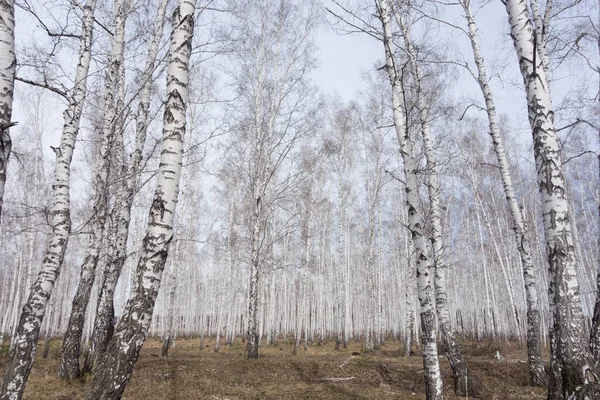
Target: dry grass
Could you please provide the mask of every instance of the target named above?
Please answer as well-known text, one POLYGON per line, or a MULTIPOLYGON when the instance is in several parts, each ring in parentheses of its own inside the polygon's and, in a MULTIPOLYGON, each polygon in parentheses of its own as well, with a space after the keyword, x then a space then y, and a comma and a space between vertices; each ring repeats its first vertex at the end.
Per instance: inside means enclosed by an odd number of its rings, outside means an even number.
MULTIPOLYGON (((247 361, 242 343, 238 340, 231 346, 222 345, 219 353, 213 353, 214 341, 207 339, 205 348, 200 352, 198 339, 179 339, 167 359, 159 358, 161 344, 157 340, 149 339, 144 346, 124 396, 127 400, 181 399, 424 399, 422 358, 417 355, 406 358, 400 356, 397 350, 401 344, 389 342, 379 351, 353 356, 351 352, 361 352, 361 344, 351 344, 347 350, 335 351, 332 341, 321 346, 309 346, 307 351, 299 350, 297 356, 292 356, 292 347, 288 344, 261 348, 261 359, 247 361), (330 378, 353 378, 335 381, 330 378)), ((477 397, 483 399, 526 399, 545 398, 545 390, 527 386, 528 376, 524 349, 515 344, 499 343, 467 343, 462 344, 476 379, 477 397), (497 350, 509 360, 494 359, 497 350)), ((68 400, 80 398, 85 386, 85 379, 69 383, 56 379, 60 342, 52 343, 50 359, 36 359, 25 394, 24 399, 39 399, 68 400)), ((441 361, 447 399, 456 399, 452 391, 451 373, 447 360, 441 361)), ((0 357, 0 369, 4 369, 7 359, 5 355, 0 357)))

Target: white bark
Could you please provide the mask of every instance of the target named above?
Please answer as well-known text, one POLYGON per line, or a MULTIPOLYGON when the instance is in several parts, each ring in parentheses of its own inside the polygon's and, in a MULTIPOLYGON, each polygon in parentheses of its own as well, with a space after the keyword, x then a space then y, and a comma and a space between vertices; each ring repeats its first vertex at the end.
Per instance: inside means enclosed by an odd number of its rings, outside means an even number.
POLYGON ((450 316, 448 306, 446 267, 444 255, 444 246, 440 213, 440 192, 437 168, 437 163, 430 131, 429 111, 426 102, 417 54, 411 38, 411 29, 397 7, 395 13, 396 20, 401 29, 404 40, 405 50, 410 62, 416 93, 416 107, 419 114, 424 151, 427 163, 428 192, 430 203, 430 216, 432 231, 431 241, 432 245, 435 276, 434 282, 435 286, 435 297, 438 322, 444 343, 447 356, 450 362, 453 373, 455 393, 460 396, 469 396, 473 391, 466 362, 462 356, 460 349, 450 322, 450 316))
POLYGON ((33 361, 41 324, 49 298, 52 292, 64 258, 71 226, 70 215, 70 167, 77 136, 87 88, 87 79, 90 63, 93 26, 93 18, 96 1, 92 0, 83 6, 82 29, 78 59, 72 92, 69 99, 69 106, 64 112, 64 125, 59 148, 55 149, 56 159, 53 188, 53 202, 50 212, 51 216, 52 234, 48 245, 40 274, 32 287, 27 301, 23 308, 16 332, 13 338, 14 347, 11 353, 11 359, 5 373, 0 400, 17 400, 21 398, 33 361))
POLYGON ((404 95, 402 84, 394 58, 395 48, 392 38, 390 7, 388 0, 380 0, 378 4, 378 12, 383 28, 383 39, 386 61, 385 68, 388 74, 392 90, 393 117, 396 133, 400 144, 406 181, 406 197, 408 212, 408 222, 414 246, 417 268, 418 291, 421 319, 423 352, 426 386, 426 395, 428 399, 443 399, 443 388, 438 356, 435 329, 435 314, 431 274, 422 230, 423 218, 418 193, 418 187, 416 173, 418 167, 414 157, 413 147, 406 130, 406 116, 403 104, 404 95))
POLYGON ((0 219, 2 214, 4 191, 6 179, 6 175, 12 144, 9 128, 15 124, 11 120, 16 63, 14 33, 15 28, 14 7, 14 0, 2 0, 0 3, 0 114, 0 219))
POLYGON ((124 54, 126 10, 124 0, 116 0, 114 4, 115 20, 115 26, 112 53, 109 59, 109 66, 105 77, 102 110, 104 114, 99 152, 99 161, 94 180, 94 190, 92 214, 87 248, 83 263, 81 267, 80 278, 72 306, 66 333, 63 340, 59 370, 59 378, 72 380, 81 377, 81 372, 79 364, 80 348, 84 325, 86 312, 95 278, 97 266, 105 230, 108 201, 108 180, 110 169, 115 130, 119 129, 116 100, 119 82, 118 77, 122 67, 124 54))
POLYGON ((505 194, 509 207, 514 226, 514 232, 523 270, 527 307, 527 335, 528 359, 531 383, 536 386, 544 386, 548 383, 541 356, 541 344, 539 303, 535 278, 534 269, 527 229, 522 216, 522 211, 518 204, 512 182, 502 136, 499 129, 495 104, 487 76, 474 17, 471 10, 470 0, 461 1, 467 21, 469 37, 477 70, 477 78, 486 106, 490 132, 492 138, 494 151, 496 155, 505 194))
MULTIPOLYGON (((90 371, 100 355, 104 352, 105 348, 113 333, 114 304, 114 292, 126 257, 127 241, 133 201, 138 184, 148 124, 148 118, 153 78, 153 73, 155 68, 159 45, 163 32, 167 0, 159 0, 156 23, 141 80, 140 97, 136 118, 136 131, 135 144, 129 167, 123 165, 121 174, 122 182, 117 189, 115 205, 112 213, 117 215, 112 222, 107 264, 103 279, 89 352, 86 358, 84 372, 90 371)), ((121 157, 123 145, 123 134, 122 129, 117 132, 115 143, 117 157, 121 157)))
POLYGON ((506 5, 514 46, 525 85, 528 107, 529 120, 532 128, 537 175, 541 199, 548 258, 550 266, 550 295, 554 301, 553 342, 552 351, 562 375, 551 374, 549 398, 593 398, 590 390, 594 389, 589 379, 593 375, 594 369, 586 335, 577 276, 572 224, 554 124, 554 113, 550 95, 549 82, 543 63, 540 51, 536 46, 535 32, 530 19, 526 0, 507 0, 506 5))
POLYGON ((167 73, 167 96, 163 121, 163 136, 159 170, 154 198, 149 213, 147 233, 142 245, 141 255, 138 263, 137 278, 132 296, 128 301, 121 320, 101 360, 95 367, 94 374, 85 395, 85 399, 116 399, 120 398, 130 377, 142 345, 146 337, 152 318, 153 311, 167 256, 169 244, 173 238, 173 220, 178 197, 184 139, 186 127, 186 112, 188 97, 188 72, 194 24, 195 0, 180 0, 173 15, 171 40, 167 73))

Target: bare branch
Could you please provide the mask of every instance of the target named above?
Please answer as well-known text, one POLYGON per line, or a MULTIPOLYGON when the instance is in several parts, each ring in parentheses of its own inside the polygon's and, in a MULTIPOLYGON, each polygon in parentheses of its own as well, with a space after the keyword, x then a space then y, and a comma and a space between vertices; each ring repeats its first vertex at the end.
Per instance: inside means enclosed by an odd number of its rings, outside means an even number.
POLYGON ((34 81, 24 78, 17 76, 16 75, 15 80, 34 86, 46 89, 51 91, 67 99, 69 98, 67 93, 64 91, 53 86, 46 82, 43 83, 34 81))

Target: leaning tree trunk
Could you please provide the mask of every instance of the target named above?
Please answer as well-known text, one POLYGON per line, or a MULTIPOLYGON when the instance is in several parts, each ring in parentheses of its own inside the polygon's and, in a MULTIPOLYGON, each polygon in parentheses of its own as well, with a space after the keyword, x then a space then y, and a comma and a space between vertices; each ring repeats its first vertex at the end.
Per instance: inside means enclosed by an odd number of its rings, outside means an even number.
POLYGON ((97 0, 93 0, 83 7, 82 30, 78 60, 72 93, 69 99, 69 106, 64 112, 65 122, 59 148, 55 148, 56 159, 53 188, 53 203, 50 211, 52 228, 52 235, 47 248, 40 274, 32 287, 27 301, 23 307, 13 340, 14 345, 4 378, 0 400, 15 400, 21 398, 32 366, 41 324, 47 304, 60 270, 68 243, 71 224, 70 217, 70 188, 69 183, 70 167, 87 89, 87 79, 91 57, 91 48, 95 5, 97 0))
POLYGON ((173 237, 173 221, 178 195, 186 122, 186 110, 188 98, 188 72, 194 23, 195 0, 180 0, 173 15, 171 40, 167 73, 167 95, 163 123, 163 146, 154 198, 150 209, 148 226, 137 268, 137 278, 132 296, 128 301, 122 317, 106 350, 99 363, 95 365, 92 379, 85 393, 85 398, 91 400, 120 398, 132 373, 141 348, 147 335, 167 256, 169 245, 173 237))
POLYGON ((119 117, 116 111, 115 91, 118 91, 118 77, 123 59, 125 23, 124 1, 116 0, 115 5, 115 32, 112 53, 104 83, 103 116, 102 136, 99 152, 99 166, 96 172, 94 186, 93 213, 90 224, 90 232, 87 249, 81 269, 79 283, 73 301, 70 315, 62 346, 58 378, 71 380, 81 377, 79 361, 81 350, 81 340, 83 333, 86 312, 95 278, 97 265, 104 235, 108 202, 108 180, 110 169, 115 129, 119 126, 116 122, 119 117))
POLYGON ((407 135, 406 126, 406 115, 403 107, 404 91, 394 59, 395 47, 392 38, 390 7, 388 0, 380 0, 378 4, 378 15, 383 27, 383 42, 385 50, 386 62, 385 68, 388 74, 392 90, 393 115, 395 128, 401 148, 406 182, 406 200, 408 211, 408 227, 411 233, 413 242, 417 267, 418 293, 420 309, 422 336, 423 361, 425 373, 426 391, 427 400, 443 399, 443 388, 438 356, 435 327, 435 314, 431 276, 423 232, 423 215, 418 194, 417 171, 418 166, 415 159, 412 144, 407 135))
MULTIPOLYGON (((152 77, 155 67, 160 40, 163 34, 165 11, 168 1, 160 0, 158 8, 156 23, 141 81, 140 98, 136 118, 136 133, 135 144, 130 167, 123 166, 122 176, 126 176, 117 189, 116 199, 112 214, 117 217, 110 223, 112 224, 107 263, 100 292, 89 352, 86 357, 82 373, 91 371, 93 366, 103 354, 114 331, 114 293, 126 257, 127 241, 131 216, 131 210, 136 189, 143 156, 143 150, 146 138, 151 91, 153 81, 152 77)), ((117 132, 116 147, 123 148, 122 130, 117 132)), ((120 157, 122 150, 115 153, 120 157)))
POLYGON ((486 106, 490 131, 497 159, 504 190, 514 225, 514 232, 523 270, 527 308, 527 343, 530 380, 532 385, 543 387, 547 385, 547 378, 541 354, 540 312, 533 263, 528 235, 527 228, 522 216, 522 212, 518 204, 512 182, 502 136, 498 125, 495 104, 485 69, 485 65, 481 53, 475 20, 470 7, 470 0, 461 1, 467 20, 470 40, 474 58, 478 73, 477 78, 486 106))
POLYGON ((438 322, 446 353, 453 373, 455 395, 462 396, 469 396, 473 394, 472 378, 470 377, 466 361, 463 357, 450 322, 450 315, 448 307, 447 280, 446 273, 447 269, 443 253, 444 249, 440 211, 440 194, 436 160, 430 130, 429 118, 416 51, 412 43, 410 29, 397 8, 395 14, 396 19, 401 28, 407 54, 411 66, 416 93, 416 107, 419 113, 424 152, 426 157, 427 167, 428 190, 430 203, 430 215, 432 231, 431 239, 434 259, 435 282, 435 294, 438 322))
POLYGON ((556 379, 560 380, 560 392, 555 390, 549 391, 549 398, 586 399, 599 395, 597 367, 593 363, 586 335, 578 282, 572 224, 554 124, 554 116, 546 73, 543 67, 527 5, 526 0, 507 0, 506 5, 513 40, 525 86, 527 98, 529 119, 532 130, 538 182, 542 203, 542 209, 551 283, 550 287, 554 302, 553 335, 554 345, 551 349, 555 356, 561 376, 551 375, 551 386, 555 386, 552 381, 556 379))
POLYGON ((11 122, 14 84, 16 65, 16 59, 14 47, 14 31, 15 27, 14 8, 14 0, 1 0, 0 3, 0 109, 0 219, 2 212, 4 191, 6 179, 6 175, 12 144, 11 138, 8 129, 16 124, 11 122))

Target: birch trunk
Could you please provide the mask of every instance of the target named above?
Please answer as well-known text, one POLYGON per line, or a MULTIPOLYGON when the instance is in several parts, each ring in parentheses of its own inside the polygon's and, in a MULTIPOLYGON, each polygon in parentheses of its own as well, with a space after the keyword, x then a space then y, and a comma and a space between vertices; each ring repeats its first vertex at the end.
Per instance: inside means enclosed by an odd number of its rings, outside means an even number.
POLYGON ((584 335, 585 329, 578 282, 576 272, 574 240, 566 190, 554 125, 554 116, 547 76, 539 50, 536 46, 535 34, 525 0, 507 0, 506 5, 511 32, 526 90, 529 119, 532 130, 539 188, 541 199, 548 258, 550 266, 549 274, 553 288, 554 311, 553 332, 555 343, 552 350, 560 367, 560 377, 551 374, 551 380, 560 379, 561 392, 549 390, 549 398, 585 399, 600 394, 600 390, 593 382, 598 382, 597 373, 591 358, 588 338, 584 335))
POLYGON ((81 268, 79 284, 74 298, 68 323, 62 346, 58 378, 71 380, 79 378, 81 374, 79 362, 81 342, 85 320, 86 312, 95 278, 95 273, 103 240, 106 221, 108 196, 108 177, 110 173, 111 155, 117 117, 115 95, 115 88, 118 84, 118 77, 123 60, 125 24, 125 6, 123 0, 118 0, 114 2, 115 20, 115 29, 113 46, 108 69, 105 79, 104 88, 103 111, 104 111, 101 143, 99 151, 100 163, 95 176, 94 187, 93 214, 90 223, 91 232, 89 236, 88 245, 81 268))
POLYGON ((91 400, 120 398, 131 375, 142 345, 147 335, 167 256, 169 245, 173 237, 173 220, 178 197, 183 147, 186 125, 186 111, 188 96, 188 72, 194 23, 195 0, 180 0, 173 14, 171 39, 167 75, 167 95, 163 123, 163 144, 155 194, 149 213, 147 233, 143 241, 141 255, 138 263, 136 283, 131 297, 128 301, 121 320, 100 362, 95 365, 92 379, 85 393, 85 398, 91 400))
POLYGON ((255 205, 253 219, 251 267, 251 271, 249 291, 248 326, 248 334, 247 351, 249 359, 258 359, 259 355, 258 349, 259 345, 258 316, 259 277, 260 253, 261 231, 262 211, 261 196, 255 196, 255 205))
POLYGON ((477 78, 486 106, 490 132, 492 138, 494 151, 496 155, 505 194, 509 207, 514 226, 514 232, 523 270, 527 308, 527 344, 530 379, 532 386, 547 386, 547 379, 541 355, 540 312, 531 248, 528 237, 527 227, 522 216, 522 211, 518 204, 512 182, 502 136, 499 129, 495 104, 485 69, 485 64, 481 53, 475 20, 470 7, 470 0, 461 1, 467 20, 470 40, 475 63, 477 67, 477 78))
POLYGON ((11 153, 12 143, 9 131, 10 127, 15 125, 16 123, 11 122, 14 85, 16 66, 16 59, 14 45, 14 31, 15 27, 14 8, 14 0, 2 0, 0 3, 0 53, 2 56, 0 58, 0 220, 2 213, 4 191, 9 158, 11 153))
POLYGON ((435 283, 435 297, 438 322, 444 344, 445 351, 451 366, 453 374, 455 394, 459 396, 468 396, 473 394, 472 382, 466 362, 463 357, 450 322, 450 316, 448 306, 446 267, 443 253, 444 249, 440 211, 440 199, 436 157, 435 157, 430 130, 429 113, 425 100, 419 66, 417 60, 417 54, 412 42, 410 29, 397 8, 395 14, 396 20, 402 31, 406 51, 412 70, 416 92, 416 107, 418 111, 421 125, 421 132, 423 139, 423 147, 426 158, 427 166, 428 191, 430 203, 430 215, 432 231, 431 241, 434 259, 435 283))
POLYGON ((424 237, 422 232, 423 218, 418 193, 418 187, 416 173, 418 167, 414 157, 413 147, 406 130, 406 115, 402 104, 404 97, 404 91, 394 59, 395 46, 392 40, 392 35, 389 0, 380 0, 378 4, 378 12, 383 28, 383 42, 385 49, 386 63, 385 68, 388 74, 392 90, 393 116, 396 133, 400 144, 406 181, 406 200, 408 211, 408 223, 413 242, 417 267, 418 293, 420 309, 422 336, 423 361, 425 372, 426 394, 427 400, 438 399, 443 399, 442 384, 437 348, 435 326, 435 314, 431 276, 424 237))
MULTIPOLYGON (((181 240, 177 240, 174 245, 175 249, 174 253, 170 260, 171 267, 170 268, 170 289, 168 297, 166 322, 164 340, 161 352, 161 357, 168 357, 169 349, 172 343, 175 300, 178 280, 177 277, 177 270, 180 270, 179 266, 180 262, 181 240)), ((184 173, 182 178, 181 203, 179 207, 176 224, 174 231, 180 236, 183 232, 183 216, 185 215, 188 196, 187 191, 187 174, 184 173)))
MULTIPOLYGON (((131 163, 128 168, 124 166, 122 185, 118 186, 113 214, 116 214, 116 222, 111 222, 115 225, 111 230, 112 237, 109 244, 107 264, 99 297, 98 304, 90 346, 84 365, 83 372, 88 372, 103 354, 114 331, 114 292, 125 261, 132 205, 139 178, 147 130, 151 91, 153 81, 152 76, 155 68, 159 45, 162 38, 167 0, 160 0, 157 13, 157 19, 141 80, 140 97, 136 118, 136 130, 135 147, 131 157, 131 163)), ((122 131, 119 130, 116 142, 122 150, 122 131)), ((118 158, 122 155, 122 151, 117 151, 118 158)))
POLYGON ((27 301, 23 307, 13 340, 14 345, 5 373, 0 400, 17 400, 21 398, 32 366, 41 324, 51 294, 62 264, 68 242, 71 225, 70 216, 70 167, 77 136, 87 88, 87 79, 91 57, 91 49, 94 15, 96 1, 92 0, 83 6, 82 32, 73 88, 68 107, 64 112, 64 126, 59 147, 55 149, 56 161, 54 173, 53 194, 53 203, 50 209, 52 232, 41 270, 36 281, 32 287, 27 301))

